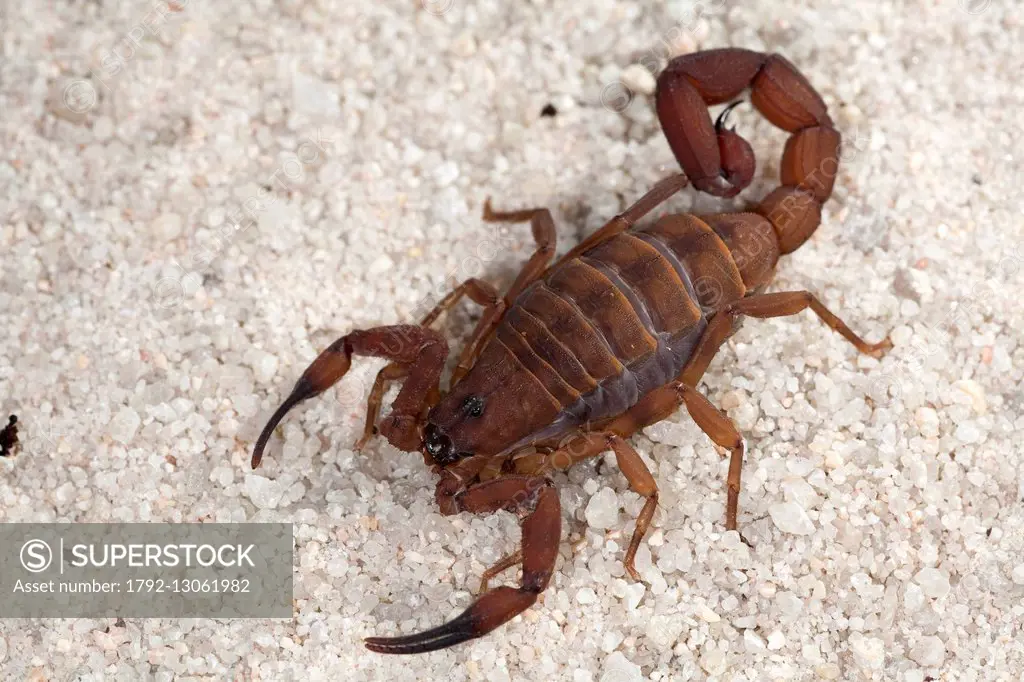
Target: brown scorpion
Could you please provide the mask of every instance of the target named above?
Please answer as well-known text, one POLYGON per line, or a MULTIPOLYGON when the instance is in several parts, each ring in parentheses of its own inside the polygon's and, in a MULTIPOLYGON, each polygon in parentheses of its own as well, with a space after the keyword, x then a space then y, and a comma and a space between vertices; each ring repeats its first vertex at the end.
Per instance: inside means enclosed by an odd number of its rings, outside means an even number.
POLYGON ((762 293, 772 279, 779 256, 794 251, 815 232, 836 177, 840 138, 818 93, 791 63, 780 56, 727 47, 674 58, 658 78, 655 107, 671 148, 685 173, 667 178, 552 265, 557 233, 549 210, 542 208, 498 213, 485 201, 485 221, 530 222, 537 248, 503 296, 483 280, 468 279, 450 293, 417 325, 397 325, 354 331, 336 340, 314 360, 260 434, 251 463, 255 469, 276 426, 293 406, 328 389, 348 372, 353 355, 383 357, 391 362, 378 373, 369 398, 366 425, 357 449, 373 436, 387 382, 405 380, 389 414, 380 423, 379 432, 400 451, 420 451, 439 478, 435 497, 442 513, 512 511, 521 519, 521 548, 484 573, 480 597, 458 617, 436 628, 408 636, 367 638, 366 647, 380 653, 409 654, 441 649, 484 635, 533 605, 552 577, 561 537, 561 505, 550 474, 610 450, 633 490, 646 499, 624 558, 626 571, 639 580, 633 561, 658 505, 658 485, 627 437, 668 416, 681 405, 714 443, 730 451, 725 529, 736 530, 744 444, 734 424, 696 388, 713 357, 743 317, 774 318, 810 310, 863 353, 880 356, 891 343, 866 343, 809 291, 762 293), (781 161, 781 185, 746 212, 668 215, 641 229, 635 223, 690 182, 696 189, 720 197, 733 197, 751 182, 756 162, 749 143, 724 125, 730 106, 713 124, 707 106, 728 102, 749 88, 751 103, 774 125, 790 133, 781 161), (447 394, 439 388, 448 352, 447 342, 430 324, 465 295, 485 309, 454 369, 447 394), (487 588, 488 579, 519 563, 522 569, 520 586, 487 588))

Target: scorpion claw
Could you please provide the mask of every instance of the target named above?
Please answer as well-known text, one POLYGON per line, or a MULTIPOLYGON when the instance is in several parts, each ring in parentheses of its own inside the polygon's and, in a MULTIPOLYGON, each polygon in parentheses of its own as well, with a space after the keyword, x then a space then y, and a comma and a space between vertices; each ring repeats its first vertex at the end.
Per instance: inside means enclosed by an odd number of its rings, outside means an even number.
POLYGON ((372 637, 364 640, 366 648, 377 653, 392 654, 412 654, 429 652, 453 646, 484 635, 528 608, 537 600, 537 592, 507 587, 499 587, 485 594, 456 618, 440 626, 412 635, 396 637, 372 637))
POLYGON ((371 637, 364 640, 366 648, 377 653, 392 654, 412 654, 428 652, 445 648, 473 639, 479 635, 475 634, 465 613, 458 618, 444 625, 412 635, 397 637, 371 637))
POLYGON ((292 391, 267 422, 255 445, 251 463, 253 470, 260 465, 264 450, 275 428, 289 411, 297 404, 323 392, 341 378, 349 370, 351 351, 347 336, 340 338, 323 351, 305 371, 296 383, 292 391))
POLYGON ((264 450, 274 430, 284 417, 296 404, 309 397, 298 390, 299 386, 297 385, 295 390, 280 406, 268 421, 260 435, 254 448, 251 464, 252 469, 258 468, 261 462, 264 450))
POLYGON ((521 562, 523 567, 522 586, 518 588, 503 586, 492 589, 483 594, 456 618, 438 627, 412 635, 396 637, 372 637, 365 640, 366 647, 375 653, 410 654, 428 652, 452 646, 484 635, 512 619, 533 605, 550 580, 558 553, 561 519, 559 497, 546 478, 519 476, 512 478, 499 478, 478 484, 458 493, 453 511, 469 511, 480 512, 504 509, 525 513, 521 525, 521 557, 516 553, 499 562, 498 566, 521 562))

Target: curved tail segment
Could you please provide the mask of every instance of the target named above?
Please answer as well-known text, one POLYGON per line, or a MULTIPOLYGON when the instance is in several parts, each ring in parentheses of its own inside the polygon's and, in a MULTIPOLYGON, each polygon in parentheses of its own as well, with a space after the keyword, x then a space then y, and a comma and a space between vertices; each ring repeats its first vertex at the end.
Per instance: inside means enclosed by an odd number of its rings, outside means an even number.
POLYGON ((749 88, 751 102, 772 124, 792 134, 785 146, 781 164, 781 186, 770 193, 752 210, 770 221, 778 238, 780 254, 790 253, 804 243, 820 224, 822 204, 830 197, 838 168, 840 136, 828 114, 824 101, 803 75, 785 57, 729 47, 675 57, 659 76, 656 98, 657 113, 670 147, 695 188, 718 197, 733 197, 751 182, 755 166, 753 150, 744 138, 724 126, 728 109, 713 125, 707 106, 730 101, 749 88))

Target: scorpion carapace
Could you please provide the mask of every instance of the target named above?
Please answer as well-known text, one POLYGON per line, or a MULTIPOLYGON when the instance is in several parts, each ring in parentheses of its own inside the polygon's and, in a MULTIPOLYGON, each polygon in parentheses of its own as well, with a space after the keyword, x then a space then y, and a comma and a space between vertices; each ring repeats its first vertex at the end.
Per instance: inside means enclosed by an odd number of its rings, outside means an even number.
POLYGON ((327 389, 347 372, 353 355, 384 357, 391 362, 379 372, 369 397, 366 425, 357 450, 374 434, 386 383, 404 380, 390 414, 380 421, 379 433, 400 450, 419 451, 440 477, 435 494, 442 513, 512 511, 522 519, 521 548, 484 573, 480 597, 457 618, 435 629, 403 637, 366 639, 368 648, 383 653, 417 653, 443 648, 483 635, 533 605, 552 577, 560 541, 561 511, 551 474, 610 449, 632 489, 646 499, 624 558, 626 570, 638 580, 633 559, 657 507, 658 491, 654 477, 626 438, 643 427, 669 416, 681 405, 714 442, 730 451, 725 528, 736 530, 743 442, 733 423, 695 388, 710 362, 742 317, 768 318, 791 315, 809 308, 862 352, 879 356, 890 343, 867 344, 807 291, 761 294, 771 279, 779 255, 793 251, 814 232, 835 179, 840 139, 818 94, 785 58, 737 49, 721 49, 679 57, 658 77, 657 112, 671 147, 686 174, 663 179, 643 197, 549 267, 555 248, 555 224, 546 208, 497 213, 485 202, 485 221, 530 221, 537 249, 503 297, 483 280, 469 279, 446 296, 419 325, 396 325, 349 333, 321 352, 265 427, 255 447, 252 464, 255 468, 277 423, 292 406, 327 389), (691 181, 697 189, 722 197, 737 195, 753 178, 754 158, 748 142, 724 125, 727 112, 712 124, 707 105, 726 102, 750 87, 753 105, 774 124, 792 133, 783 151, 781 186, 747 212, 702 215, 669 215, 642 229, 634 224, 691 181), (449 347, 430 324, 465 295, 484 307, 484 313, 460 356, 445 395, 438 385, 449 347), (487 589, 488 580, 517 563, 523 568, 519 586, 487 589))

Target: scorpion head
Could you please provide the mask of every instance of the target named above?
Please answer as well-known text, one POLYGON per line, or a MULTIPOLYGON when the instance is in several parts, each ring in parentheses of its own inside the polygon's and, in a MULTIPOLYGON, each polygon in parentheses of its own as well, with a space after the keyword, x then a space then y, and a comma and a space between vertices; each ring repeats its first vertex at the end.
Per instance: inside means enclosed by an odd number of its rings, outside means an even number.
POLYGON ((422 437, 422 451, 436 464, 445 467, 472 455, 496 455, 552 422, 562 408, 529 372, 511 356, 507 348, 501 344, 491 344, 485 350, 474 367, 429 411, 422 437))
POLYGON ((474 446, 478 444, 478 439, 469 437, 471 431, 478 431, 488 411, 487 402, 483 396, 472 394, 456 397, 450 394, 430 412, 427 423, 423 431, 422 449, 434 463, 444 467, 477 453, 474 446))

